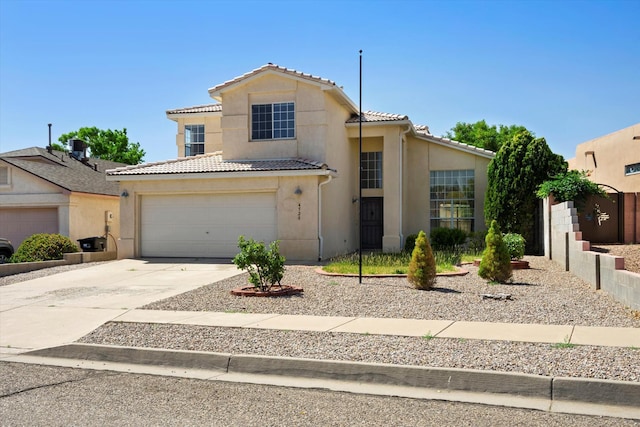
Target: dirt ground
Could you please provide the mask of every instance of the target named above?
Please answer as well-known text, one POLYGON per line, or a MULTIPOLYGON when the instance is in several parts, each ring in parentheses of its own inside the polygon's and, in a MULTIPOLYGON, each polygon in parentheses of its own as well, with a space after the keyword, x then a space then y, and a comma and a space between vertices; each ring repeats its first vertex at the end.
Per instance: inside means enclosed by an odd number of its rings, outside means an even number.
POLYGON ((625 269, 629 271, 635 272, 640 274, 640 244, 592 244, 592 250, 606 253, 617 256, 621 256, 625 258, 625 269))

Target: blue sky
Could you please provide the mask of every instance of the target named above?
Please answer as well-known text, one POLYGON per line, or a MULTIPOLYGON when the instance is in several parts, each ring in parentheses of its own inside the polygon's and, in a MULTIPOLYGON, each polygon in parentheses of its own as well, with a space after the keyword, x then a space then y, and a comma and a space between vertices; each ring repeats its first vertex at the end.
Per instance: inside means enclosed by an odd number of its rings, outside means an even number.
POLYGON ((127 128, 131 141, 140 143, 147 154, 144 161, 158 161, 178 157, 175 142, 176 124, 166 118, 165 110, 213 102, 206 89, 270 62, 333 80, 358 103, 358 50, 363 49, 363 109, 408 115, 414 124, 428 124, 433 134, 442 135, 459 121, 472 122, 484 119, 490 124, 523 125, 546 139, 554 152, 573 158, 576 144, 640 122, 640 1, 302 1, 38 1, 0 0, 0 152, 48 144, 48 123, 53 123, 53 139, 84 126, 115 129, 127 128))

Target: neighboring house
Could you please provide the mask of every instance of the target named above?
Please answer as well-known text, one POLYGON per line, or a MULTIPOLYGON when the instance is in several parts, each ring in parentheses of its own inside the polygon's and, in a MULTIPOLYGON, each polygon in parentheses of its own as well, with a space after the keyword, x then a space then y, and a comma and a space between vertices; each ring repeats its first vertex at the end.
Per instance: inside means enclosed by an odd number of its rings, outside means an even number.
POLYGON ((640 123, 579 144, 576 148, 576 157, 568 160, 569 169, 582 170, 587 171, 588 179, 599 184, 603 184, 603 189, 609 194, 609 198, 592 197, 588 199, 584 209, 585 214, 580 216, 580 230, 583 234, 583 238, 594 243, 636 243, 640 241, 640 123))
POLYGON ((576 148, 576 156, 568 161, 569 169, 584 170, 588 172, 590 180, 599 184, 608 185, 621 192, 629 193, 634 192, 640 192, 640 123, 579 144, 576 148))
POLYGON ((484 229, 484 197, 487 184, 487 165, 494 156, 492 152, 431 135, 427 127, 414 125, 407 116, 372 112, 362 113, 362 171, 359 175, 359 109, 333 81, 268 64, 210 89, 208 94, 219 103, 166 111, 167 117, 177 122, 178 159, 109 170, 107 180, 120 182, 121 193, 129 195, 121 200, 121 226, 120 257, 232 257, 238 252, 237 241, 239 235, 265 241, 280 240, 281 252, 290 260, 316 260, 357 250, 359 243, 359 207, 363 209, 363 249, 399 252, 407 235, 441 226, 456 227, 469 231, 484 229), (364 189, 359 201, 359 183, 364 189))
MULTIPOLYGON (((5 237, 11 240, 16 250, 24 239, 36 233, 57 233, 67 236, 73 241, 83 238, 105 235, 105 226, 109 225, 112 238, 107 239, 108 250, 115 250, 115 242, 119 235, 119 213, 120 195, 117 183, 105 181, 105 169, 124 166, 124 164, 92 158, 77 159, 64 152, 34 147, 0 154, 0 237, 5 237)), ((81 158, 84 154, 80 152, 76 157, 81 158)))

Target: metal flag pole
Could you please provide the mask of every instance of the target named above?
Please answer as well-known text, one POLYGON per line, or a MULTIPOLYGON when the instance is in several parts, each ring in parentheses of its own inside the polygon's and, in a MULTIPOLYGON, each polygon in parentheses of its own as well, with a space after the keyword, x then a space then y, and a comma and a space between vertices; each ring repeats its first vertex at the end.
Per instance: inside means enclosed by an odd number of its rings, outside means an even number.
POLYGON ((359 188, 359 264, 359 284, 362 284, 362 239, 363 227, 362 222, 363 218, 362 201, 362 50, 359 50, 359 65, 359 172, 358 176, 359 188))

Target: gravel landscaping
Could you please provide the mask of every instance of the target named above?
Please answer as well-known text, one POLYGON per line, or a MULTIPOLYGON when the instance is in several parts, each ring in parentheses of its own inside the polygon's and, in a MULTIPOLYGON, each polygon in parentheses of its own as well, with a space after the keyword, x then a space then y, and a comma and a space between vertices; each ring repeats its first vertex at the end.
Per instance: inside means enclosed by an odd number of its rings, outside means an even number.
MULTIPOLYGON (((598 326, 640 327, 640 315, 616 302, 604 292, 592 290, 588 284, 566 272, 558 265, 542 257, 525 257, 531 264, 532 269, 515 271, 513 283, 505 285, 492 285, 477 277, 477 267, 465 266, 471 273, 460 277, 440 277, 433 291, 417 291, 410 287, 405 278, 365 278, 361 286, 356 278, 333 277, 317 274, 313 266, 288 266, 283 283, 302 286, 305 290, 303 295, 277 298, 252 298, 231 296, 229 290, 247 284, 247 275, 243 274, 143 307, 150 310, 184 310, 318 315, 333 316, 383 317, 598 326), (482 300, 482 293, 510 293, 513 301, 482 300)), ((80 342, 116 345, 323 359, 494 370, 542 375, 640 381, 640 349, 630 348, 561 345, 416 337, 379 336, 364 334, 265 330, 195 326, 110 322, 85 337, 80 342)))

